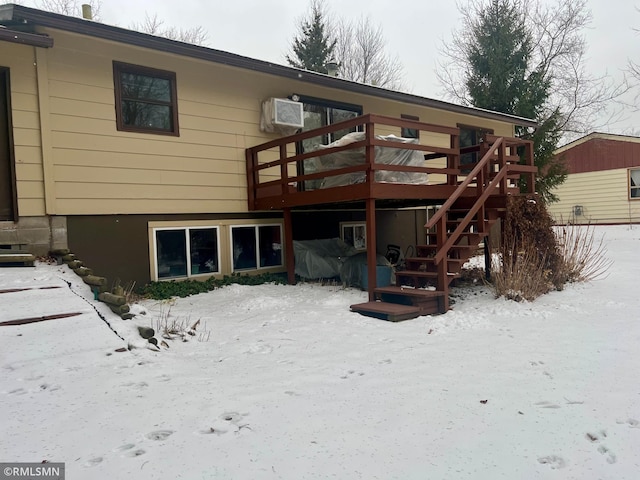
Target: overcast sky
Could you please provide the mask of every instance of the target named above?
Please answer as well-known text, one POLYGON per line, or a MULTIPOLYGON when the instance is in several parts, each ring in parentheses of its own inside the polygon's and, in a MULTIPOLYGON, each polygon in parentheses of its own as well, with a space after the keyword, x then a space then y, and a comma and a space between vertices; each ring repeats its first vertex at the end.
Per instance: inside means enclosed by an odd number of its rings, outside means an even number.
MULTIPOLYGON (((207 46, 259 59, 285 64, 284 57, 296 32, 298 21, 309 10, 307 0, 114 0, 102 0, 102 17, 104 22, 125 27, 144 18, 146 12, 155 13, 169 25, 186 28, 201 25, 207 30, 209 36, 207 46)), ((325 0, 328 8, 333 15, 351 18, 368 15, 373 23, 382 25, 389 53, 398 55, 404 67, 405 75, 404 82, 411 93, 437 99, 446 99, 433 71, 440 57, 439 46, 450 38, 460 16, 454 0, 417 0, 401 2, 382 0, 325 0)), ((588 0, 593 17, 591 28, 585 32, 589 46, 589 67, 592 73, 620 78, 628 60, 633 59, 640 63, 640 34, 632 29, 640 26, 640 0, 588 0)), ((623 119, 609 126, 599 126, 600 131, 640 135, 640 116, 628 109, 623 119)), ((24 5, 35 6, 35 0, 26 0, 24 5)))

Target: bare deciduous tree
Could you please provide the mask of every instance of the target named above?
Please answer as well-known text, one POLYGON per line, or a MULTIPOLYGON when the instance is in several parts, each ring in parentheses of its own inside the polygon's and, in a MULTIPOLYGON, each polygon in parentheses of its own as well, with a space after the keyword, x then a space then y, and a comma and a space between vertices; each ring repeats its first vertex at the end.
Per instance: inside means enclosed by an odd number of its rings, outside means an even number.
MULTIPOLYGON (((619 113, 611 110, 615 105, 615 100, 630 88, 626 83, 616 84, 605 74, 599 76, 589 73, 586 66, 587 45, 582 32, 588 27, 591 21, 591 14, 587 7, 587 0, 557 0, 554 5, 544 4, 539 0, 513 0, 513 4, 521 11, 527 29, 533 40, 532 45, 530 71, 541 72, 543 81, 549 82, 551 92, 539 116, 543 117, 553 112, 559 112, 559 129, 567 140, 599 127, 598 118, 603 119, 603 111, 610 111, 609 118, 600 123, 609 123, 619 113)), ((476 13, 484 9, 485 0, 470 0, 464 4, 457 4, 462 17, 460 30, 454 31, 450 42, 442 44, 440 50, 444 59, 440 62, 436 72, 447 96, 464 104, 472 104, 465 81, 468 70, 468 53, 473 44, 472 32, 476 13)))
POLYGON ((186 29, 174 27, 167 27, 163 20, 159 19, 157 13, 152 16, 145 12, 145 17, 143 21, 131 24, 129 28, 138 31, 179 41, 198 45, 202 45, 206 44, 208 38, 208 34, 202 26, 198 26, 186 29))
POLYGON ((101 0, 83 0, 82 2, 78 2, 78 0, 38 0, 36 3, 37 7, 44 10, 69 16, 82 16, 81 5, 85 3, 91 6, 93 20, 99 21, 102 2, 101 0))
MULTIPOLYGON (((208 34, 204 28, 200 26, 185 29, 181 28, 165 26, 164 21, 158 18, 157 14, 150 16, 146 13, 144 21, 137 23, 133 23, 130 27, 131 29, 171 39, 193 44, 202 45, 206 43, 208 34)), ((101 14, 102 0, 37 0, 36 4, 38 8, 52 12, 70 16, 82 16, 81 5, 85 3, 91 6, 93 20, 101 21, 101 14)))
POLYGON ((386 42, 381 25, 374 25, 369 16, 362 16, 355 21, 339 20, 332 25, 333 36, 337 40, 335 55, 339 65, 339 76, 346 79, 387 88, 398 90, 403 88, 403 67, 397 55, 393 56, 386 52, 386 42))
POLYGON ((348 80, 398 90, 404 88, 402 80, 404 75, 403 68, 398 56, 392 56, 386 52, 386 42, 381 25, 374 25, 369 17, 363 16, 356 20, 338 19, 329 11, 324 0, 310 0, 309 15, 299 21, 299 33, 292 45, 293 54, 286 57, 289 64, 301 68, 327 73, 327 65, 334 62, 338 64, 338 76, 348 80))

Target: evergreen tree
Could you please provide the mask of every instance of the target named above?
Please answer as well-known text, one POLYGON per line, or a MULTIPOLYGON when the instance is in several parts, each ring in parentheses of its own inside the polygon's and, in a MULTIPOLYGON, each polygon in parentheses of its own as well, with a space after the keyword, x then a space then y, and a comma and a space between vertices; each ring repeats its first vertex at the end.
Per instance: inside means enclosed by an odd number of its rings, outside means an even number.
POLYGON ((474 18, 470 23, 465 54, 468 70, 464 79, 469 98, 476 107, 492 110, 537 120, 540 126, 534 130, 518 128, 517 135, 534 141, 534 160, 538 170, 536 190, 545 202, 557 201, 551 190, 566 179, 566 171, 562 160, 553 156, 562 135, 559 109, 548 109, 551 84, 548 76, 535 61, 533 48, 534 42, 532 33, 525 20, 524 4, 517 0, 490 0, 489 4, 478 9, 474 18))
POLYGON ((299 35, 292 41, 292 54, 285 57, 290 66, 322 73, 328 73, 327 64, 334 60, 333 56, 336 45, 336 40, 331 38, 326 22, 321 0, 313 0, 311 4, 311 8, 309 17, 301 21, 299 35))

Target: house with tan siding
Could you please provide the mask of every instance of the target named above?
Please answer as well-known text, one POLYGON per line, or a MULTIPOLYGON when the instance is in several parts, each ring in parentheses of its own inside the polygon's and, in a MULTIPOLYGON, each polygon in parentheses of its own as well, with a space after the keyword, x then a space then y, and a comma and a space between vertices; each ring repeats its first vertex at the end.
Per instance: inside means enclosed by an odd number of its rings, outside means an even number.
POLYGON ((557 149, 556 154, 564 158, 568 172, 567 180, 554 191, 560 200, 549 205, 549 211, 558 223, 591 224, 611 224, 640 223, 640 137, 627 136, 594 132, 557 149))
MULTIPOLYGON (((509 152, 516 125, 536 127, 531 120, 394 91, 145 34, 84 19, 73 18, 16 5, 0 5, 0 125, 1 147, 0 248, 18 245, 40 255, 54 248, 68 247, 95 270, 111 279, 134 280, 139 285, 155 280, 220 276, 236 272, 278 272, 293 269, 292 249, 283 248, 292 241, 354 235, 368 221, 368 255, 384 253, 387 242, 405 247, 427 242, 424 225, 432 208, 445 202, 464 180, 460 157, 487 154, 487 185, 502 166, 510 165, 492 185, 501 196, 517 191, 507 182, 519 174, 533 175, 534 166, 514 166, 519 160, 509 152), (366 131, 365 139, 353 144, 373 153, 377 135, 412 137, 413 149, 424 149, 424 164, 429 160, 429 185, 393 187, 389 184, 370 185, 373 173, 362 173, 367 180, 358 186, 329 189, 337 194, 329 201, 319 192, 301 191, 313 181, 321 182, 321 174, 311 168, 312 145, 326 144, 351 131, 366 131), (260 123, 273 98, 301 104, 304 119, 299 129, 269 129, 260 123), (295 132, 302 136, 276 147, 272 144, 295 132), (287 198, 268 197, 277 190, 287 198)), ((347 172, 381 169, 367 155, 368 166, 347 167, 347 172)), ((410 175, 424 166, 397 166, 410 175)), ((462 190, 457 194, 465 198, 471 190, 462 190)), ((473 212, 486 212, 479 205, 473 212)))

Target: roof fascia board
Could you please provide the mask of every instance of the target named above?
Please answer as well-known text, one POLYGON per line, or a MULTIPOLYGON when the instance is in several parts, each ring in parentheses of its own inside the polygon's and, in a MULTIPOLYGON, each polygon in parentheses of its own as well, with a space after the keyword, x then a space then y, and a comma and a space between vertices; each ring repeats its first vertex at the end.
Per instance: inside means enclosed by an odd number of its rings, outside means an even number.
POLYGON ((17 31, 5 28, 0 28, 0 41, 4 41, 38 47, 49 48, 53 46, 53 38, 43 35, 17 31))
POLYGON ((616 134, 596 132, 592 132, 565 145, 559 148, 554 152, 556 155, 589 141, 598 139, 603 140, 615 141, 633 143, 640 143, 640 137, 616 134))

